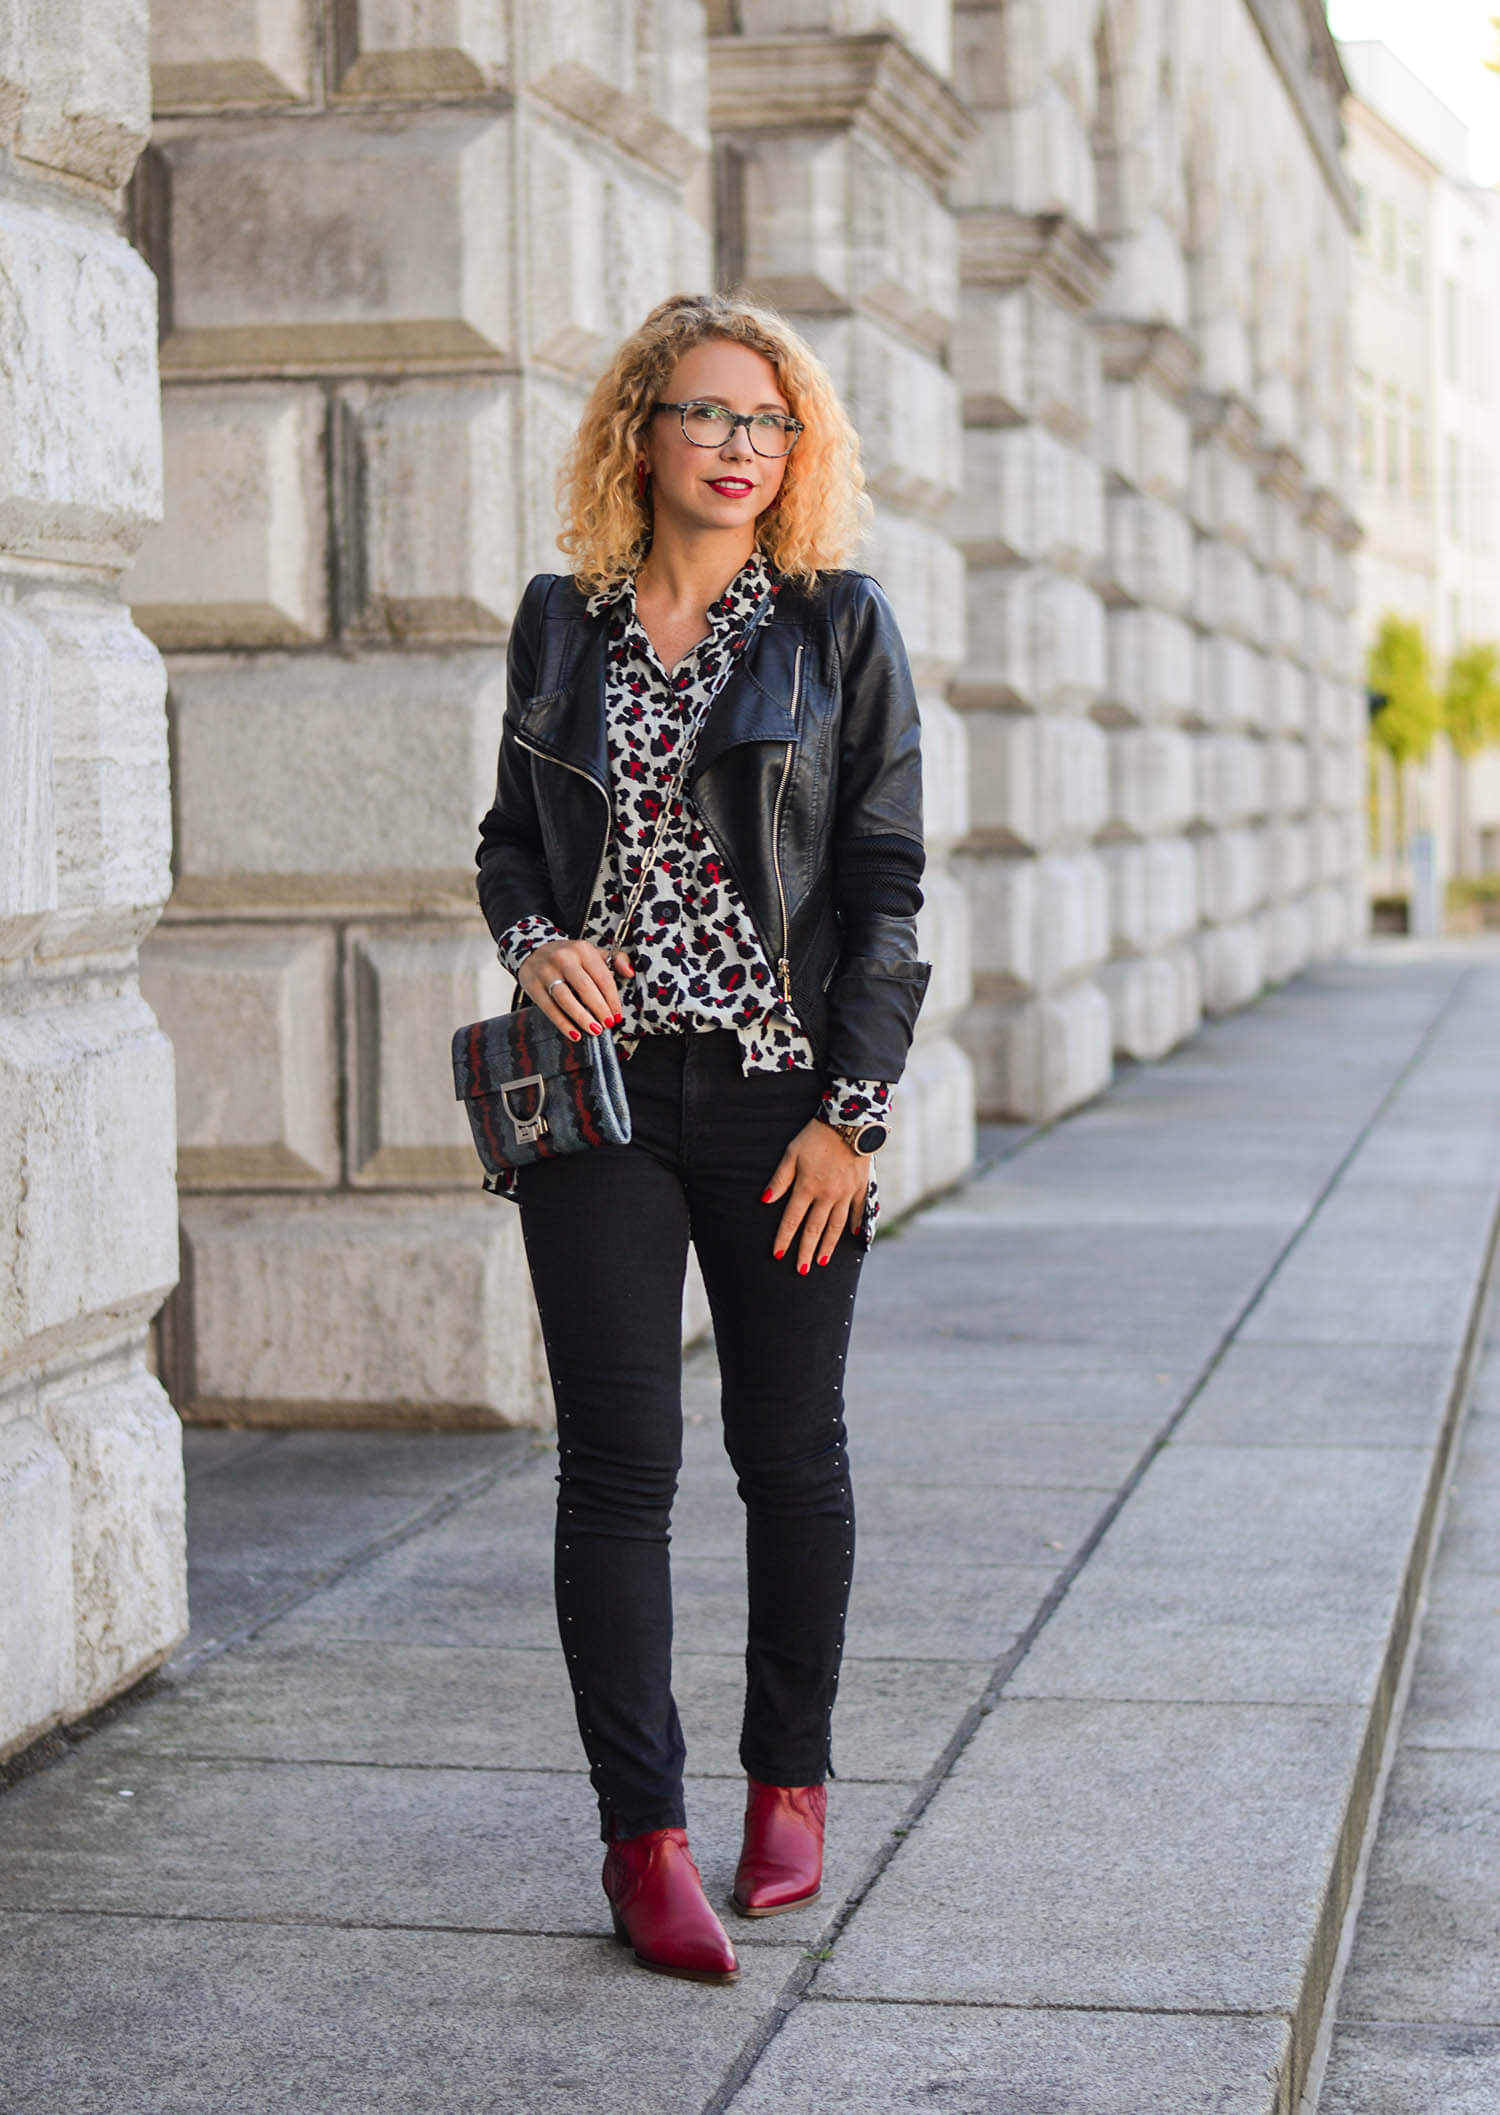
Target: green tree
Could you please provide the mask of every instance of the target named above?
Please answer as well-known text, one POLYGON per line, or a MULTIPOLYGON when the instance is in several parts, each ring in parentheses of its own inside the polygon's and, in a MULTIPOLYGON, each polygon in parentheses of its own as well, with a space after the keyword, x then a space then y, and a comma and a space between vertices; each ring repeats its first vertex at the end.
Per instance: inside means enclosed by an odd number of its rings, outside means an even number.
POLYGON ((1443 709, 1432 679, 1430 656, 1421 622, 1385 613, 1367 658, 1366 680, 1373 697, 1380 700, 1371 723, 1372 736, 1390 755, 1399 773, 1407 763, 1424 761, 1444 723, 1443 709))
POLYGON ((1500 745, 1500 647, 1492 642, 1472 642, 1459 649, 1450 660, 1442 701, 1444 728, 1455 751, 1463 758, 1470 758, 1486 748, 1500 745))
POLYGON ((1385 613, 1367 657, 1366 680, 1375 708, 1371 723, 1372 740, 1369 754, 1370 832, 1372 846, 1378 849, 1381 835, 1377 750, 1383 749, 1391 760, 1394 782, 1394 835, 1398 850, 1406 841, 1406 765, 1424 760, 1443 724, 1443 708, 1433 683, 1429 653, 1421 623, 1385 613))

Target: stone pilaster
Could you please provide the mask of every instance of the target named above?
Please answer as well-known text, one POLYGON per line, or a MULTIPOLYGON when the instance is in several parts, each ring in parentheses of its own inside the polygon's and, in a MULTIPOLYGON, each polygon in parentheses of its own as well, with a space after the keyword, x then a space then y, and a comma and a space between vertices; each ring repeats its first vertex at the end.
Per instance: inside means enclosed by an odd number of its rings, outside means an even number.
POLYGON ((170 1384, 186 1416, 256 1421, 520 1422, 545 1415, 540 1350, 514 1213, 480 1194, 465 1119, 452 1098, 446 1043, 454 1025, 507 1005, 509 990, 473 901, 475 824, 491 797, 510 615, 531 572, 557 568, 553 475, 594 373, 655 299, 709 281, 705 27, 695 0, 475 0, 439 9, 411 0, 273 0, 249 10, 158 0, 153 33, 158 119, 135 219, 162 286, 168 520, 143 553, 135 588, 138 618, 170 657, 178 873, 166 920, 147 953, 147 986, 179 1050, 185 1273, 169 1329, 170 1384))
POLYGON ((881 1162, 883 1196, 901 1210, 957 1180, 973 1156, 973 1096, 970 1069, 952 1034, 970 990, 967 911, 950 855, 966 831, 967 744, 944 692, 963 651, 963 564, 946 519, 959 483, 960 411, 946 354, 957 311, 957 235, 941 191, 970 123, 948 80, 947 5, 811 8, 753 2, 736 10, 737 33, 711 39, 712 123, 715 144, 720 279, 771 303, 796 322, 826 361, 859 430, 876 519, 872 547, 856 557, 889 592, 907 641, 923 710, 928 859, 921 941, 935 972, 901 1093, 891 1147, 881 1162))
POLYGON ((1234 1007, 1349 934, 1358 732, 1348 714, 1340 567, 1347 195, 1327 148, 1338 122, 1322 18, 1301 0, 1265 7, 1221 0, 1165 20, 1106 3, 1082 17, 1029 0, 973 0, 956 14, 956 66, 980 123, 949 194, 959 212, 965 293, 957 362, 968 430, 961 537, 969 563, 969 656, 953 691, 971 730, 973 827, 962 856, 975 912, 976 1001, 963 1026, 987 1112, 1046 1118, 1083 1100, 1107 1080, 1112 1053, 1159 1057, 1193 1031, 1201 1010, 1234 1007), (1292 81, 1284 65, 1294 16, 1318 63, 1292 81))
POLYGON ((121 604, 120 577, 162 501, 153 283, 119 232, 120 195, 148 130, 145 14, 97 0, 62 8, 25 0, 0 20, 0 1756, 98 1704, 157 1665, 186 1629, 183 1485, 179 1423, 147 1360, 149 1324, 177 1275, 171 1049, 139 991, 136 952, 168 893, 170 826, 162 665, 121 604))
POLYGON ((1147 310, 1147 321, 1120 315, 1096 325, 1104 363, 1108 550, 1100 577, 1109 607, 1109 671, 1106 691, 1095 713, 1106 730, 1110 753, 1110 808, 1097 844, 1110 876, 1112 960, 1099 976, 1111 1006, 1114 1051, 1137 1060, 1162 1056, 1198 1027, 1202 998, 1197 959, 1190 943, 1200 916, 1196 850, 1187 833, 1195 817, 1196 652, 1191 623, 1194 593, 1194 536, 1187 514, 1191 431, 1186 402, 1194 366, 1192 347, 1177 323, 1147 310))
POLYGON ((956 18, 960 71, 980 125, 951 187, 959 218, 963 290, 955 363, 965 415, 964 490, 957 518, 968 567, 968 652, 951 693, 970 733, 972 821, 961 859, 974 921, 975 998, 962 1027, 986 1115, 1047 1119, 1088 1098, 1108 1081, 1111 1063, 1111 1010, 1098 976, 1111 951, 1110 872, 1093 841, 1110 816, 1111 741, 1096 715, 1109 686, 1109 624, 1098 580, 1106 549, 1107 516, 1097 437, 1102 408, 1099 347, 1087 320, 1109 276, 1110 258, 1093 229, 1088 137, 1074 108, 1049 85, 1044 21, 1034 8, 962 7, 956 18))

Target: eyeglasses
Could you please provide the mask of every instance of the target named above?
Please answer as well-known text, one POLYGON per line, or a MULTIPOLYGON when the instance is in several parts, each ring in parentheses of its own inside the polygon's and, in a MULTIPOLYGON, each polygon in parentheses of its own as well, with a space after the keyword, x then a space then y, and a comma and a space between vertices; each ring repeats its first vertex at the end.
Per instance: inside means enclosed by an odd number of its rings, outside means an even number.
POLYGON ((774 413, 738 414, 713 401, 657 402, 653 410, 678 412, 684 437, 695 446, 706 448, 723 447, 740 427, 744 427, 754 452, 763 457, 776 458, 788 455, 805 426, 793 417, 774 413))

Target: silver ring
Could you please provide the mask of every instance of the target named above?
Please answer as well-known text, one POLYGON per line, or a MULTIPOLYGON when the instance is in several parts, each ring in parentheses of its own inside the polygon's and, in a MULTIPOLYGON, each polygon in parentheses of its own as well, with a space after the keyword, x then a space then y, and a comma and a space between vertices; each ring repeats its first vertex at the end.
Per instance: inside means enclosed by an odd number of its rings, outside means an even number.
POLYGON ((560 976, 551 981, 545 988, 546 995, 549 995, 559 985, 566 984, 566 980, 560 976))

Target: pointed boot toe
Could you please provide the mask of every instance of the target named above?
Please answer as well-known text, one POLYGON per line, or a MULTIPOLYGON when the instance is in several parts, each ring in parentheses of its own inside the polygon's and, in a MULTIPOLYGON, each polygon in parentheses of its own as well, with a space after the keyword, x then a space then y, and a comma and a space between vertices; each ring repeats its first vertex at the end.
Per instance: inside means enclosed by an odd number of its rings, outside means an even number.
POLYGON ((741 1915, 755 1917, 778 1914, 810 1903, 820 1896, 826 1813, 826 1786, 780 1787, 766 1785, 751 1777, 748 1784, 743 1846, 731 1899, 741 1915))
POLYGON ((668 1828, 610 1842, 604 1863, 603 1884, 610 1902, 616 1935, 631 1946, 638 1962, 655 1972, 715 1984, 733 1984, 739 1975, 736 1956, 722 1924, 707 1899, 683 1828, 668 1828))

